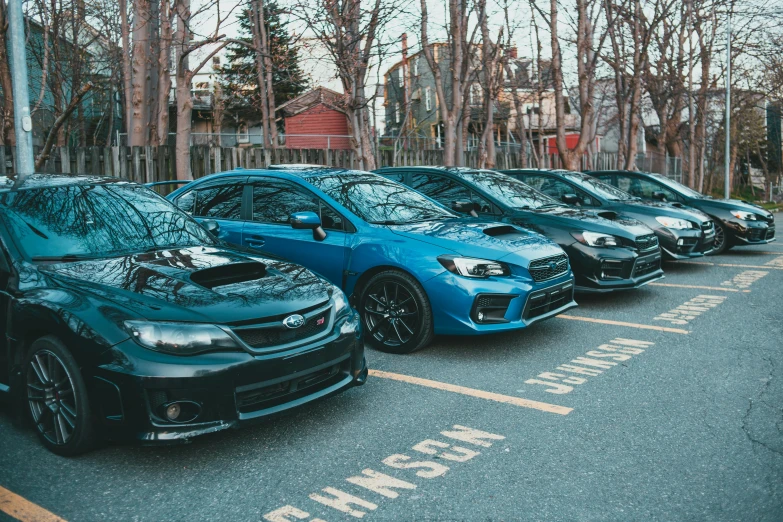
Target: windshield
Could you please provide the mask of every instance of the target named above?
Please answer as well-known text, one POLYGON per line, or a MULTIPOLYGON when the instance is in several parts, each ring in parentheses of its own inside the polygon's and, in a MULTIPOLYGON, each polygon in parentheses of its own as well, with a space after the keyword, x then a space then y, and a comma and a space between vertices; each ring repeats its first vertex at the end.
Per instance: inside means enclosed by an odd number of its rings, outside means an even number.
POLYGON ((486 192, 505 206, 515 209, 536 209, 545 207, 564 206, 560 202, 538 191, 519 180, 493 171, 482 170, 478 171, 458 172, 459 176, 486 192))
POLYGON ((23 190, 0 194, 0 211, 19 247, 32 259, 75 257, 106 257, 149 250, 159 247, 183 247, 199 245, 211 245, 216 243, 201 226, 176 207, 147 188, 129 184, 108 184, 92 185, 82 184, 23 190))
POLYGON ((652 176, 658 181, 666 185, 670 188, 684 196, 693 198, 702 199, 708 197, 688 187, 659 174, 649 173, 648 175, 652 176))
POLYGON ((622 201, 639 199, 632 195, 600 180, 594 177, 575 172, 566 171, 561 173, 562 175, 586 190, 600 197, 614 201, 622 201))
POLYGON ((452 218, 456 216, 424 196, 403 185, 380 176, 373 174, 344 173, 307 178, 309 182, 369 223, 380 224, 401 224, 424 220, 452 218))

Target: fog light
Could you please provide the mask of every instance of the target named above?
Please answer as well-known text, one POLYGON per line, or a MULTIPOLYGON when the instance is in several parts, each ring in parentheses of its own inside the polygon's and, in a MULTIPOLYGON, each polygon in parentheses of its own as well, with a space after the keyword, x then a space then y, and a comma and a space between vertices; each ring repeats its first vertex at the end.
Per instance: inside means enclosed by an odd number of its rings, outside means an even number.
POLYGON ((678 239, 677 244, 679 246, 685 245, 684 244, 684 239, 680 238, 682 239, 678 239))
POLYGON ((601 279, 605 279, 606 277, 605 272, 602 271, 600 274, 600 277, 601 279))
POLYGON ((180 405, 176 403, 169 405, 166 409, 166 415, 168 419, 174 421, 179 417, 181 410, 180 405))
POLYGON ((477 317, 479 321, 483 321, 484 319, 484 313, 480 311, 477 313, 477 317))

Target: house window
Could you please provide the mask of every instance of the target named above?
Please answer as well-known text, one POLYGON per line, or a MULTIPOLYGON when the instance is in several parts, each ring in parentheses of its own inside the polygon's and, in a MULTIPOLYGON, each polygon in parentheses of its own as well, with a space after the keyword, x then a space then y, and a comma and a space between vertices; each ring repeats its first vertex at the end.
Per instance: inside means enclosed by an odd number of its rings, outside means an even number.
POLYGON ((413 75, 417 77, 419 76, 419 58, 418 56, 414 59, 413 68, 413 75))
POLYGON ((404 78, 403 71, 404 70, 400 69, 398 71, 398 86, 401 88, 403 88, 404 84, 404 78))
POLYGON ((399 123, 400 121, 400 103, 395 103, 395 123, 399 123))
POLYGON ((425 92, 425 107, 427 111, 431 111, 432 109, 432 102, 431 89, 430 87, 426 87, 425 92))
POLYGON ((470 105, 476 105, 480 103, 482 98, 480 85, 476 84, 472 84, 470 90, 469 97, 469 101, 470 105))
POLYGON ((238 126, 237 133, 237 143, 249 143, 249 134, 248 125, 242 121, 238 126))

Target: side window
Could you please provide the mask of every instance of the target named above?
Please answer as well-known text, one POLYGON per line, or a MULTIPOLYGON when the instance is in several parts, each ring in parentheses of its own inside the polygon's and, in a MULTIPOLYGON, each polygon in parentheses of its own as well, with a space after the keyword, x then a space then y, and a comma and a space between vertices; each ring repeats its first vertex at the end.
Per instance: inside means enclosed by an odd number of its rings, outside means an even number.
POLYGON ((270 224, 289 225, 291 213, 308 211, 316 213, 320 218, 324 229, 331 230, 345 230, 345 224, 342 217, 317 197, 293 184, 274 180, 253 184, 253 221, 270 224))
POLYGON ((543 176, 533 175, 522 175, 519 179, 528 185, 536 189, 537 190, 542 191, 542 187, 547 179, 547 178, 543 176))
POLYGON ((185 212, 189 214, 193 214, 195 200, 196 198, 196 191, 190 191, 178 197, 175 201, 175 205, 179 208, 185 212))
POLYGON ((482 212, 492 212, 492 207, 491 203, 467 187, 455 181, 448 178, 436 175, 424 174, 412 174, 410 187, 437 201, 448 208, 451 208, 453 202, 460 201, 471 201, 480 205, 482 212))
POLYGON ((663 185, 643 179, 635 178, 631 178, 629 181, 629 189, 624 189, 622 186, 618 188, 629 191, 632 195, 646 199, 652 199, 652 197, 654 192, 663 192, 668 201, 678 201, 679 197, 672 191, 663 185))
POLYGON ((404 179, 405 173, 403 172, 395 172, 391 173, 384 173, 381 175, 387 179, 403 184, 404 183, 404 179))
POLYGON ((202 188, 194 190, 195 196, 195 203, 193 213, 194 216, 222 219, 241 219, 243 184, 239 183, 230 183, 232 184, 219 185, 202 188))

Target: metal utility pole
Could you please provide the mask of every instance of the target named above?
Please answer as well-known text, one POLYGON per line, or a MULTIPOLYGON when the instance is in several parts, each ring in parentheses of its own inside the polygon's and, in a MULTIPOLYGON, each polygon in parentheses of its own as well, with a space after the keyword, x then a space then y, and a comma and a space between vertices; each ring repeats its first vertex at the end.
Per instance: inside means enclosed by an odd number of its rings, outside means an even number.
POLYGON ((28 77, 22 4, 22 0, 9 0, 8 5, 8 43, 10 47, 10 64, 14 101, 14 112, 16 144, 15 165, 16 174, 22 179, 25 175, 34 173, 34 160, 32 146, 32 123, 29 105, 28 77))
POLYGON ((725 198, 730 199, 730 121, 731 101, 730 97, 731 93, 731 15, 729 15, 727 25, 727 63, 726 86, 725 135, 725 177, 724 184, 725 198))

